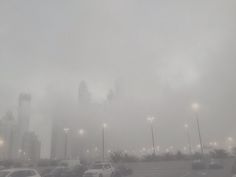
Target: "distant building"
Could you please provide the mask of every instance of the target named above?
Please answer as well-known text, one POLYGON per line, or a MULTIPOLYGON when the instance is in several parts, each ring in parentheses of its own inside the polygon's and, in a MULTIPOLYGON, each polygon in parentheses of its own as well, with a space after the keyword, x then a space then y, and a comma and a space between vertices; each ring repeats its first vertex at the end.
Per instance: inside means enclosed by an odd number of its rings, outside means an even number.
POLYGON ((79 85, 78 97, 79 105, 82 106, 88 106, 91 102, 91 96, 89 92, 89 90, 86 82, 85 81, 81 81, 79 85))
POLYGON ((30 116, 30 110, 31 96, 28 94, 20 94, 19 98, 18 113, 18 119, 16 120, 13 115, 12 112, 7 112, 5 116, 0 120, 0 159, 22 159, 36 161, 40 158, 40 146, 41 146, 37 136, 32 132, 29 132, 30 116))
POLYGON ((25 160, 31 160, 33 162, 37 162, 40 158, 41 144, 38 138, 34 132, 28 132, 26 133, 25 133, 23 138, 22 141, 21 158, 25 160))
POLYGON ((20 134, 23 136, 24 133, 29 131, 30 118, 30 114, 31 108, 30 109, 31 99, 31 95, 27 94, 20 94, 19 98, 18 115, 18 122, 20 134))
POLYGON ((107 95, 107 100, 110 104, 113 100, 114 98, 114 93, 112 89, 110 89, 109 93, 107 95))
MULTIPOLYGON (((60 159, 65 159, 65 134, 63 130, 63 126, 62 125, 61 126, 59 121, 54 120, 53 122, 52 129, 51 147, 51 159, 57 160, 60 159)), ((69 149, 68 150, 69 152, 69 149)))
POLYGON ((28 94, 22 93, 19 95, 18 110, 18 141, 17 145, 18 151, 21 151, 23 147, 23 138, 25 134, 29 131, 30 117, 30 113, 31 107, 30 109, 31 100, 31 96, 28 94))
POLYGON ((13 112, 7 112, 5 116, 1 119, 0 124, 0 137, 1 141, 0 148, 0 158, 3 159, 15 159, 17 156, 17 137, 18 139, 17 125, 14 117, 12 113, 13 112))
POLYGON ((74 160, 78 159, 79 154, 81 150, 81 142, 79 142, 78 134, 78 130, 81 128, 87 129, 87 126, 88 120, 91 116, 90 117, 91 107, 91 95, 88 88, 87 84, 85 81, 81 81, 79 85, 78 92, 78 108, 77 106, 75 113, 77 115, 72 115, 69 119, 68 117, 59 115, 54 117, 52 124, 51 148, 51 159, 74 159, 74 160), (64 128, 69 128, 70 130, 68 134, 65 133, 64 128), (67 138, 67 143, 66 141, 67 138))

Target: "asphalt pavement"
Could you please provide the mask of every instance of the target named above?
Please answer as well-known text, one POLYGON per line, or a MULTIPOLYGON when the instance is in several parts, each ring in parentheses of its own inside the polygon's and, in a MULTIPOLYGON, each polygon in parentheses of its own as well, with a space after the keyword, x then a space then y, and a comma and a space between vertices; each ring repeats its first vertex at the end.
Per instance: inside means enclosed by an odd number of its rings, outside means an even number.
POLYGON ((191 165, 191 161, 177 161, 159 162, 155 162, 135 163, 130 163, 126 164, 127 166, 133 170, 133 174, 129 177, 232 177, 231 170, 232 165, 233 161, 232 159, 226 159, 228 160, 224 160, 224 169, 210 170, 209 169, 205 170, 192 170, 191 165))

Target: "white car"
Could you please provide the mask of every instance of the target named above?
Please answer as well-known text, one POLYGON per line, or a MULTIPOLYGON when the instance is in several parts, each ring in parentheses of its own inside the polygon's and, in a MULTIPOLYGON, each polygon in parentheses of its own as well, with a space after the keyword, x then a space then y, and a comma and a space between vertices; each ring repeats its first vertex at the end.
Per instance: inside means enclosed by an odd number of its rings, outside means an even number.
POLYGON ((37 171, 33 169, 23 168, 12 168, 14 169, 10 169, 2 170, 0 172, 0 177, 41 177, 37 171))
POLYGON ((95 163, 89 170, 85 171, 84 175, 82 176, 85 177, 113 177, 114 175, 115 170, 113 166, 109 163, 95 163))

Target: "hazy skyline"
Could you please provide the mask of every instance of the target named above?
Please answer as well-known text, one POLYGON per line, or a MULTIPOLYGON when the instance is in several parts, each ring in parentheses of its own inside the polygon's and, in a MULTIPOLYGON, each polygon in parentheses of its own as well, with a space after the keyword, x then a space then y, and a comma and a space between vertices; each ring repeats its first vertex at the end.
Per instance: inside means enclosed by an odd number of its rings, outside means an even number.
MULTIPOLYGON (((42 146, 43 156, 47 156, 50 150, 50 140, 44 136, 50 134, 50 124, 51 114, 56 104, 62 102, 66 105, 75 105, 78 98, 78 89, 80 81, 85 80, 87 83, 95 102, 102 103, 110 89, 114 89, 117 80, 121 80, 124 88, 126 102, 121 106, 119 114, 125 124, 135 123, 124 141, 124 145, 128 141, 135 135, 133 144, 143 144, 150 143, 148 126, 145 119, 149 114, 157 117, 156 126, 160 146, 174 145, 181 147, 186 144, 183 126, 185 122, 191 122, 194 116, 190 108, 191 103, 196 101, 201 105, 200 116, 204 141, 221 140, 225 137, 235 135, 236 98, 235 94, 236 86, 235 70, 236 62, 236 33, 236 2, 232 0, 211 0, 189 1, 185 0, 175 1, 108 0, 94 1, 90 0, 82 1, 19 1, 15 0, 9 1, 1 0, 0 5, 0 114, 1 118, 7 110, 13 110, 16 116, 19 93, 26 92, 32 95, 31 129, 35 130, 43 142, 42 146)), ((114 134, 119 140, 123 138, 122 132, 119 136, 118 131, 114 134)), ((192 137, 197 140, 196 130, 193 130, 192 137)), ((118 116, 114 116, 117 123, 118 116)), ((71 109, 65 106, 66 111, 71 109)), ((112 120, 108 123, 112 126, 112 120)))

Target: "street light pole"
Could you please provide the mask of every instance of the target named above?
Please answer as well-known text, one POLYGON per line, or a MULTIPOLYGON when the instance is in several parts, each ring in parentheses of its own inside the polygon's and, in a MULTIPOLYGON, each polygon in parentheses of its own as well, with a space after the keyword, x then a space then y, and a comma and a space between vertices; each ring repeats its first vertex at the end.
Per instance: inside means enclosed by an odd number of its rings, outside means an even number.
POLYGON ((153 151, 153 155, 155 155, 156 154, 155 149, 155 140, 154 135, 153 122, 155 118, 153 117, 149 117, 146 119, 150 122, 151 132, 152 143, 153 151))
POLYGON ((0 159, 3 160, 4 160, 4 154, 3 150, 4 140, 0 139, 0 159))
POLYGON ((189 126, 190 125, 186 124, 184 126, 186 130, 187 139, 189 148, 189 154, 192 155, 192 148, 191 139, 189 131, 189 126))
POLYGON ((196 120, 198 133, 200 145, 201 151, 202 156, 204 153, 203 145, 202 140, 201 131, 200 130, 199 115, 198 116, 199 104, 197 103, 193 103, 192 106, 192 108, 195 112, 195 118, 196 120))
POLYGON ((79 138, 80 136, 79 146, 80 152, 79 153, 79 157, 81 161, 83 158, 83 150, 84 148, 83 149, 84 145, 83 137, 85 132, 84 129, 79 129, 78 132, 79 138))
POLYGON ((102 157, 103 163, 105 160, 105 129, 107 126, 106 122, 105 124, 104 122, 102 129, 102 157))
POLYGON ((153 155, 157 154, 155 152, 155 143, 154 136, 153 125, 151 123, 151 127, 152 139, 153 151, 153 155))
POLYGON ((65 136, 65 142, 64 146, 65 144, 64 151, 64 158, 67 159, 67 152, 68 140, 68 136, 69 128, 64 128, 65 136))
POLYGON ((196 118, 198 133, 199 139, 201 150, 202 156, 204 154, 203 143, 202 142, 202 138, 200 128, 199 117, 197 112, 196 114, 196 118))

